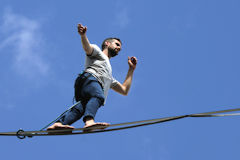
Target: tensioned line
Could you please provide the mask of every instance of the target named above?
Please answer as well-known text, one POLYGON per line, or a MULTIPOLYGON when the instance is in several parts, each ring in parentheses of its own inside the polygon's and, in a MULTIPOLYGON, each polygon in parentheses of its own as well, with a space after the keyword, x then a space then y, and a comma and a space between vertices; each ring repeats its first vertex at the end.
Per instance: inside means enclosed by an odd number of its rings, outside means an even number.
POLYGON ((196 114, 192 114, 177 116, 161 118, 146 120, 137 121, 129 122, 114 124, 110 125, 109 127, 105 129, 101 129, 101 127, 95 127, 91 128, 90 132, 88 127, 88 131, 87 132, 85 128, 78 128, 71 130, 68 129, 60 130, 42 131, 44 130, 36 131, 24 131, 21 129, 16 132, 0 132, 0 136, 16 136, 21 139, 24 139, 27 135, 27 137, 40 136, 44 136, 63 135, 68 135, 85 134, 96 133, 114 131, 132 128, 144 126, 171 121, 189 117, 195 117, 193 118, 200 117, 215 117, 234 116, 239 116, 240 114, 240 113, 222 114, 219 113, 223 113, 239 111, 240 111, 240 108, 237 108, 233 109, 223 110, 217 111, 200 113, 196 114))

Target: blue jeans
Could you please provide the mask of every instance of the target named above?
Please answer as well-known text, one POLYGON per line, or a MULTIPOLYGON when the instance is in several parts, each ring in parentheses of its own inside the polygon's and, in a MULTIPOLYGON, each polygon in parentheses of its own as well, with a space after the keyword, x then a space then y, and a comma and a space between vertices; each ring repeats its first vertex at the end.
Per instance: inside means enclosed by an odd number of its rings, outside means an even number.
POLYGON ((75 84, 75 95, 76 101, 80 101, 82 103, 80 103, 74 107, 62 117, 59 121, 60 122, 65 125, 65 124, 70 125, 78 120, 83 116, 83 120, 85 123, 85 119, 89 117, 94 119, 95 116, 98 109, 103 105, 104 101, 104 93, 101 85, 95 77, 94 77, 89 73, 85 72, 76 79, 75 84))

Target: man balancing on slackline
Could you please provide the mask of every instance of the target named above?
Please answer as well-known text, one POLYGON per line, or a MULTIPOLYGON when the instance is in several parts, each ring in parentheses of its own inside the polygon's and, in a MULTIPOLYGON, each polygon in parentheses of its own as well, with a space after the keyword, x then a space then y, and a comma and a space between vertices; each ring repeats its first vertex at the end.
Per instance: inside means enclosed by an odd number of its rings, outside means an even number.
POLYGON ((95 122, 94 118, 98 109, 104 104, 107 97, 108 91, 111 87, 115 91, 123 95, 127 95, 129 91, 132 82, 133 74, 137 64, 137 60, 136 57, 128 57, 128 63, 129 67, 127 75, 125 80, 123 84, 114 79, 112 75, 112 70, 110 62, 110 59, 118 54, 121 49, 122 44, 119 38, 108 38, 103 41, 102 46, 102 50, 96 45, 90 43, 86 35, 87 27, 82 25, 83 24, 78 24, 78 32, 81 37, 82 46, 86 53, 85 68, 84 72, 78 76, 75 82, 75 98, 77 102, 80 101, 80 103, 74 107, 69 111, 58 121, 48 128, 48 130, 59 129, 74 129, 74 127, 70 125, 78 120, 82 117, 85 124, 84 128, 88 129, 87 128, 95 126, 99 127, 103 129, 109 126, 109 123, 101 122, 95 122))

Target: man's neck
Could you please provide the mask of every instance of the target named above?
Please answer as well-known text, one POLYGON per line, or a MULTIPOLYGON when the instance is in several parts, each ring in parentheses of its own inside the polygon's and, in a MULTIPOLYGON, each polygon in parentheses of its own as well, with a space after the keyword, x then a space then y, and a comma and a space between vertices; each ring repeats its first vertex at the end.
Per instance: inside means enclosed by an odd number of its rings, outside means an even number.
POLYGON ((103 52, 109 59, 111 58, 109 54, 107 49, 104 49, 103 52))

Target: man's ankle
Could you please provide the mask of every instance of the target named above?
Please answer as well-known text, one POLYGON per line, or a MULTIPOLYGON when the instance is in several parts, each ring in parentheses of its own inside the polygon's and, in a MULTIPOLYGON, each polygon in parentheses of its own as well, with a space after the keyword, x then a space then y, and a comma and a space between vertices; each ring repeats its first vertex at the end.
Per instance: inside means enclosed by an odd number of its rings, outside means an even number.
POLYGON ((84 117, 85 126, 86 125, 95 123, 93 117, 89 116, 88 116, 84 117))

